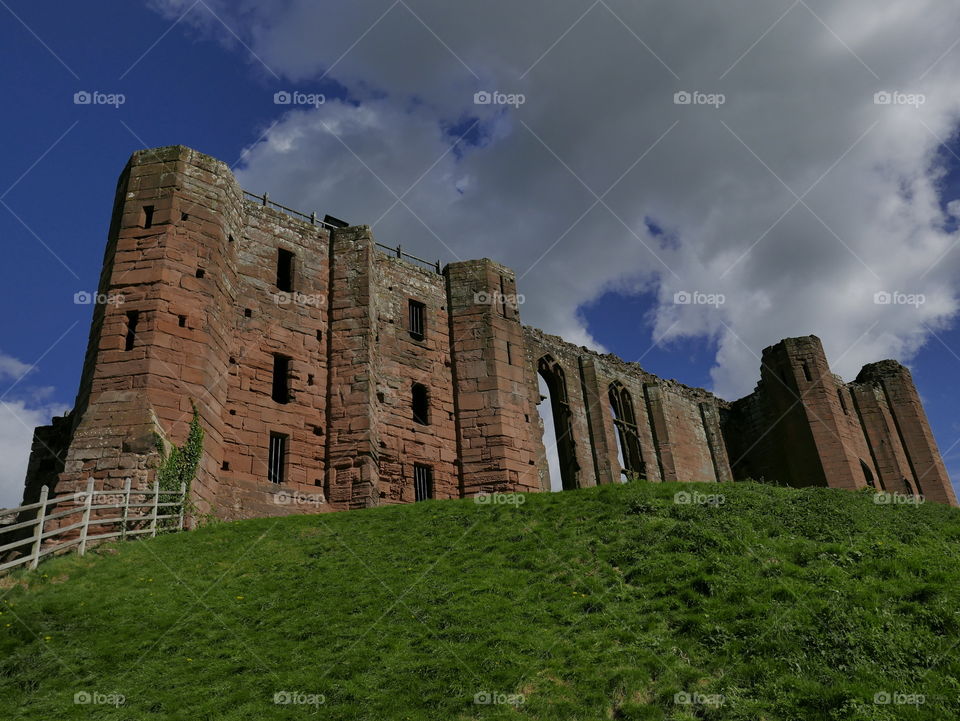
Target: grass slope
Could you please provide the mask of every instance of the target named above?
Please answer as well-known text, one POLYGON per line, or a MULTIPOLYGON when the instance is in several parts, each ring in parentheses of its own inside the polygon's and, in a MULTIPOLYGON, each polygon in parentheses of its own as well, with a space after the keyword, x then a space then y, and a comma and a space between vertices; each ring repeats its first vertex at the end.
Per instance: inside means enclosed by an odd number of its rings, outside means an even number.
POLYGON ((84 558, 62 557, 6 580, 0 618, 0 719, 523 719, 843 719, 944 719, 960 717, 960 573, 957 566, 960 512, 945 507, 876 505, 868 494, 817 489, 797 490, 750 484, 636 484, 527 496, 523 505, 479 505, 469 500, 430 502, 339 514, 245 521, 96 550, 84 558), (725 494, 720 506, 674 503, 677 491, 725 494), (123 694, 124 705, 74 703, 77 694, 123 694), (274 703, 279 692, 287 692, 323 704, 274 703), (481 693, 495 695, 496 703, 474 703, 481 693))

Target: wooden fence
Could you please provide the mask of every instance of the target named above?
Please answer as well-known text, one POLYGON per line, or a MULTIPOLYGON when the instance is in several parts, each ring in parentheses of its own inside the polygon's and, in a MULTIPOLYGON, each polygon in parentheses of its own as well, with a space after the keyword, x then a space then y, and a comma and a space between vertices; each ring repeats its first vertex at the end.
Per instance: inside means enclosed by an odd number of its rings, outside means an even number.
POLYGON ((158 531, 183 530, 186 493, 185 483, 176 491, 161 490, 155 481, 151 490, 132 490, 129 478, 122 489, 94 491, 94 480, 90 479, 85 491, 50 498, 47 486, 42 487, 39 501, 16 508, 0 510, 0 519, 11 516, 17 519, 33 512, 34 518, 0 526, 0 572, 28 563, 31 569, 36 568, 41 558, 75 548, 81 557, 91 543, 114 538, 124 539, 146 535, 156 536, 158 531), (116 498, 116 502, 99 502, 116 498))

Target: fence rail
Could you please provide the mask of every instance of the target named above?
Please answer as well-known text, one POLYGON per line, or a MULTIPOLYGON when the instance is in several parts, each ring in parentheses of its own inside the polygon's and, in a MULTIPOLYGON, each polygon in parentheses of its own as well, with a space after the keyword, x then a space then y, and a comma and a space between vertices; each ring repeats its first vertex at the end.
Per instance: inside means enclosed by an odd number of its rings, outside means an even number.
POLYGON ((48 486, 41 487, 40 501, 15 508, 0 510, 0 519, 11 516, 17 518, 32 511, 36 512, 34 518, 0 526, 0 572, 26 564, 32 569, 36 568, 41 558, 75 547, 81 557, 92 542, 116 538, 124 539, 145 535, 156 536, 160 530, 183 530, 186 493, 185 483, 177 491, 161 490, 156 481, 150 490, 133 490, 129 478, 122 489, 94 491, 94 480, 89 479, 86 490, 50 498, 48 486), (21 533, 19 538, 9 541, 14 531, 22 531, 29 528, 33 529, 30 534, 21 533), (60 522, 72 516, 80 516, 79 520, 47 526, 54 521, 60 522), (119 515, 101 516, 100 511, 120 510, 119 515), (23 555, 4 561, 16 549, 23 555), (118 499, 116 503, 94 501, 112 497, 118 499))
MULTIPOLYGON (((268 193, 259 195, 243 190, 244 196, 256 201, 263 206, 276 209, 292 216, 309 222, 313 225, 317 225, 333 230, 340 226, 329 223, 324 220, 318 220, 317 213, 313 212, 307 214, 271 200, 268 193)), ((439 274, 441 273, 441 260, 432 261, 410 254, 403 250, 399 243, 395 248, 378 242, 374 244, 379 248, 389 252, 398 258, 410 260, 423 265, 439 274)))

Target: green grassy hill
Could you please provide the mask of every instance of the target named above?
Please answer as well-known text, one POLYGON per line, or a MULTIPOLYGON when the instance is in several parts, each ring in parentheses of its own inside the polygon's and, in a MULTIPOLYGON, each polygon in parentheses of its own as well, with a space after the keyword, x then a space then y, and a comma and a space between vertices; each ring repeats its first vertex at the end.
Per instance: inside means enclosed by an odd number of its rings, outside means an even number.
POLYGON ((440 501, 346 513, 218 524, 188 533, 100 548, 84 557, 62 557, 0 581, 0 719, 53 719, 544 719, 595 721, 605 719, 950 719, 960 717, 960 512, 937 505, 875 504, 871 495, 821 489, 795 490, 750 484, 635 484, 523 497, 523 504, 440 501), (676 503, 676 493, 723 496, 714 503, 676 503))

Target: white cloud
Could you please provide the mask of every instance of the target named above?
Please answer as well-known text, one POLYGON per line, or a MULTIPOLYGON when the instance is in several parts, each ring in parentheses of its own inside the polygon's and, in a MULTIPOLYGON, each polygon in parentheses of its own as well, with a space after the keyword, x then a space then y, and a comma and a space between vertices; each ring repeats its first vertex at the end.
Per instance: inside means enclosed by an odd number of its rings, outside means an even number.
MULTIPOLYGON (((395 199, 425 176, 374 228, 379 239, 430 257, 493 257, 517 269, 525 296, 524 320, 579 343, 593 342, 576 310, 607 289, 655 291, 660 305, 631 332, 674 338, 693 336, 717 339, 714 389, 730 398, 749 392, 757 379, 760 349, 788 335, 821 335, 837 371, 849 377, 865 362, 891 356, 906 360, 958 311, 954 285, 960 258, 938 195, 942 178, 940 141, 954 137, 960 112, 955 85, 960 47, 953 48, 960 6, 935 0, 850 0, 843 4, 814 0, 787 9, 759 0, 736 0, 718 5, 663 0, 647 3, 492 0, 468 5, 426 0, 405 3, 289 0, 208 4, 252 47, 251 68, 263 75, 265 99, 282 86, 310 91, 324 72, 350 90, 352 103, 329 102, 317 111, 290 111, 248 155, 239 176, 244 185, 294 206, 373 224, 395 199), (485 142, 444 155, 453 139, 442 130, 479 116, 485 142), (528 102, 518 109, 472 104, 475 90, 525 93, 528 102), (725 94, 721 108, 673 104, 678 90, 725 94), (678 290, 724 294, 721 307, 673 304, 678 290), (879 91, 924 95, 922 105, 875 104, 879 91), (874 303, 877 292, 923 295, 923 304, 874 303), (654 238, 647 229, 648 218, 669 232, 654 238), (617 183, 600 204, 595 198, 617 183)), ((220 36, 224 30, 199 9, 187 17, 220 36)), ((188 0, 157 3, 171 15, 189 8, 188 0)))
MULTIPOLYGON (((49 401, 54 389, 48 387, 36 388, 24 388, 18 399, 0 399, 0 508, 17 506, 21 502, 27 465, 31 449, 34 427, 49 424, 53 415, 61 415, 69 409, 63 405, 49 401)), ((0 378, 11 378, 15 382, 32 367, 0 351, 0 378)))

